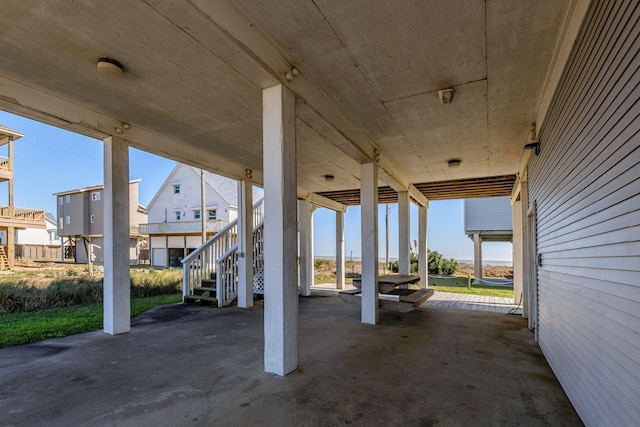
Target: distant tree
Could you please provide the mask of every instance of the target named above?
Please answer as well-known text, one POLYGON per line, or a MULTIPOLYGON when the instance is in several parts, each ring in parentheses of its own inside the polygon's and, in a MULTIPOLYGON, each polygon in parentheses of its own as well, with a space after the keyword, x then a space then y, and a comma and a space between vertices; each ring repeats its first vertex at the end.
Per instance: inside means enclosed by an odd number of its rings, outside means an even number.
MULTIPOLYGON (((428 274, 452 275, 458 268, 458 263, 453 259, 445 259, 439 252, 428 250, 428 274)), ((410 256, 411 272, 416 274, 418 271, 418 255, 411 250, 410 256)), ((394 273, 399 273, 399 264, 398 260, 393 262, 389 263, 389 269, 394 273)))

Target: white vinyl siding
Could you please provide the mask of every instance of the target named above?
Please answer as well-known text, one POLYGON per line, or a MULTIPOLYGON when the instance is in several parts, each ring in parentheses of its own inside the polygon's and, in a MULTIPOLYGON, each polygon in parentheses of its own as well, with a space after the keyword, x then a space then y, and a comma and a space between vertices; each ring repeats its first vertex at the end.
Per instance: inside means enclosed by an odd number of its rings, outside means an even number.
POLYGON ((490 198, 481 198, 464 200, 464 213, 465 231, 490 231, 494 230, 509 231, 513 231, 512 218, 513 214, 510 199, 509 197, 492 197, 490 198))
POLYGON ((534 236, 542 261, 538 271, 538 316, 537 334, 540 346, 572 403, 587 426, 609 426, 636 425, 640 419, 640 106, 640 38, 640 7, 633 1, 596 1, 566 70, 540 134, 541 150, 539 157, 533 156, 529 166, 529 206, 536 206, 537 232, 534 236))

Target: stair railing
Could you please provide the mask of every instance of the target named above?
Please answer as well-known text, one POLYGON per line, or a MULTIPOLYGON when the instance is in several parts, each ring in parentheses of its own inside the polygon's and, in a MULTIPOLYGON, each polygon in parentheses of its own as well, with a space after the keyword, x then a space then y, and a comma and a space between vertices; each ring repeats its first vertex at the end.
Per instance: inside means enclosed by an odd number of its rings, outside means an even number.
MULTIPOLYGON (((219 305, 228 305, 237 295, 237 278, 235 281, 230 279, 233 275, 237 276, 237 240, 238 222, 237 217, 216 234, 182 260, 183 268, 183 298, 193 293, 194 288, 200 286, 203 280, 209 280, 216 276, 217 297, 219 305), (218 277, 224 278, 221 283, 218 277), (235 256, 233 253, 235 247, 235 256)), ((254 227, 257 221, 263 221, 264 199, 260 199, 253 206, 253 215, 254 227)))
POLYGON ((218 301, 218 306, 221 307, 228 305, 238 296, 238 272, 239 268, 238 261, 238 249, 236 244, 234 247, 217 260, 216 271, 216 293, 218 301))
MULTIPOLYGON (((239 274, 239 268, 238 257, 239 259, 238 245, 236 244, 230 250, 217 260, 216 267, 216 293, 219 307, 228 305, 238 296, 239 274)), ((254 275, 262 273, 263 263, 263 243, 262 235, 264 214, 263 216, 263 204, 261 203, 254 206, 253 215, 253 251, 254 261, 252 266, 254 275)), ((255 278, 254 280, 254 289, 255 287, 255 278)))

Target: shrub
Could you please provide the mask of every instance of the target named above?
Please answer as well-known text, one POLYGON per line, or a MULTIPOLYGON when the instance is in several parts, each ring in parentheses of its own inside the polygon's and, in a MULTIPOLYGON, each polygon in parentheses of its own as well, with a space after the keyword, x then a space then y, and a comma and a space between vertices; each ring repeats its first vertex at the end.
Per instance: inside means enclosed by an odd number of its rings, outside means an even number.
MULTIPOLYGON (((92 278, 85 274, 70 274, 67 270, 66 275, 57 276, 52 279, 34 278, 26 278, 10 283, 0 283, 0 314, 17 312, 34 311, 43 309, 63 307, 96 302, 101 302, 103 298, 103 278, 96 275, 92 278)), ((165 270, 158 272, 151 270, 132 270, 130 282, 132 298, 148 297, 152 296, 176 294, 182 291, 182 270, 165 270)))
MULTIPOLYGON (((440 252, 428 250, 428 274, 450 275, 456 272, 458 268, 458 263, 453 259, 444 259, 440 252)), ((411 251, 410 256, 411 270, 413 274, 418 272, 418 255, 412 252, 411 251)), ((397 273, 399 272, 399 261, 395 261, 389 264, 389 268, 392 272, 397 273)))
POLYGON ((458 267, 458 262, 453 259, 447 259, 449 260, 442 259, 441 265, 440 268, 440 274, 445 275, 451 275, 457 271, 458 267))

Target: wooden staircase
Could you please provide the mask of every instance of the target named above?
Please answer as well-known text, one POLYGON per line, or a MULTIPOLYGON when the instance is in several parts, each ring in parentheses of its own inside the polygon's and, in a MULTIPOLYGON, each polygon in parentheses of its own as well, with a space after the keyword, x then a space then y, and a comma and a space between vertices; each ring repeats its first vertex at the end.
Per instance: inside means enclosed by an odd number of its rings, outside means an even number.
POLYGON ((8 258, 6 254, 4 246, 0 246, 0 271, 4 271, 10 269, 8 258))
POLYGON ((201 305, 218 305, 218 302, 216 290, 216 274, 215 272, 210 275, 213 276, 209 279, 203 279, 200 286, 193 288, 193 293, 184 297, 184 303, 191 303, 200 302, 201 305))
MULTIPOLYGON (((199 302, 204 305, 214 305, 221 307, 229 305, 237 298, 239 281, 239 255, 237 242, 238 230, 238 219, 236 218, 206 242, 183 259, 183 302, 188 303, 199 302)), ((253 204, 253 286, 254 293, 263 293, 263 269, 264 263, 263 250, 264 246, 263 242, 264 198, 253 204)))

